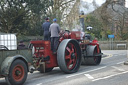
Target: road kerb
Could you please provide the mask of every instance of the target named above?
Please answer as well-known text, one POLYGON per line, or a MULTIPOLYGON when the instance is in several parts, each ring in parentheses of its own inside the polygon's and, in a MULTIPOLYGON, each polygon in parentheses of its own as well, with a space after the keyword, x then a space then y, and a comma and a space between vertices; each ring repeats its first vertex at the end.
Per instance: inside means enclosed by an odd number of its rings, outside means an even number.
POLYGON ((112 57, 112 54, 108 54, 104 53, 102 57, 103 57, 103 59, 109 58, 112 57))

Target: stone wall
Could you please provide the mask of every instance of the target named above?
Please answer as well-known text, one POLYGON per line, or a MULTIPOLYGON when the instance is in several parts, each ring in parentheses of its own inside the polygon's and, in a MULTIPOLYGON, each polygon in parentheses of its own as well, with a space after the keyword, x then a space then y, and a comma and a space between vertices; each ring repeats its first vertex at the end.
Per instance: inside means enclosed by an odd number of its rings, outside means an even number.
POLYGON ((128 41, 114 41, 113 43, 113 47, 112 44, 109 42, 111 41, 99 41, 100 47, 102 50, 112 50, 110 49, 115 50, 124 50, 128 49, 128 41), (120 46, 122 45, 118 46, 116 45, 118 44, 126 44, 126 48, 125 46, 120 46))

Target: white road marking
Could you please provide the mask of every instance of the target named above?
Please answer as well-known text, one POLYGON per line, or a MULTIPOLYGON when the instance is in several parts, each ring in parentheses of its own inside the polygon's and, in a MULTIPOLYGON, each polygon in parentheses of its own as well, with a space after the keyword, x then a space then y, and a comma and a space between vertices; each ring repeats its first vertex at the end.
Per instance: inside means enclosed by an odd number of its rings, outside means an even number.
POLYGON ((42 83, 38 83, 40 84, 35 84, 38 85, 42 85, 42 83))
POLYGON ((125 62, 123 60, 122 62, 117 63, 117 64, 121 64, 125 62))
POLYGON ((88 74, 83 74, 90 79, 94 79, 94 77, 92 77, 92 76, 88 74))
POLYGON ((96 81, 105 79, 115 76, 123 74, 128 73, 128 71, 124 71, 126 72, 119 73, 112 75, 101 78, 98 78, 91 81, 96 81))
POLYGON ((110 66, 120 71, 126 71, 123 69, 119 68, 115 66, 110 66))
POLYGON ((123 54, 117 54, 120 55, 125 55, 123 54))
POLYGON ((102 69, 107 67, 108 66, 103 66, 105 67, 102 67, 92 70, 80 73, 68 76, 65 77, 68 78, 79 75, 83 74, 94 71, 102 69))

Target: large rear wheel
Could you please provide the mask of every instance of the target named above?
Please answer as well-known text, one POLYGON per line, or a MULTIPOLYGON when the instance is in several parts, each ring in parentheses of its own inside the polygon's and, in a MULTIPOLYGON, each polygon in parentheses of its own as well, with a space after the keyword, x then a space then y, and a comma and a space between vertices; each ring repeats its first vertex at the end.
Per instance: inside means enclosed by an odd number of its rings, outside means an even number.
POLYGON ((12 64, 9 70, 9 73, 7 77, 5 77, 6 81, 7 81, 8 85, 24 85, 22 84, 26 81, 27 75, 27 67, 24 61, 20 60, 15 60, 12 64))
POLYGON ((59 46, 57 53, 57 61, 60 68, 63 72, 68 73, 72 73, 77 72, 81 64, 81 50, 79 45, 77 41, 76 40, 66 39, 62 41, 59 46))

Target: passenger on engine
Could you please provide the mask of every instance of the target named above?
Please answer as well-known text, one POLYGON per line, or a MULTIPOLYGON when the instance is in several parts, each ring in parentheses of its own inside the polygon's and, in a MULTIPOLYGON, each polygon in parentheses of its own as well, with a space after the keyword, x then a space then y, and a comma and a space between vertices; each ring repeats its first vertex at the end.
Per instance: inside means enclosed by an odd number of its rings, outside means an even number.
POLYGON ((96 37, 92 42, 94 43, 98 43, 98 41, 96 37))
POLYGON ((51 34, 51 49, 53 52, 53 54, 56 54, 57 47, 59 43, 59 36, 60 30, 60 26, 56 23, 57 19, 55 19, 57 18, 53 19, 53 22, 50 26, 49 31, 51 34))
POLYGON ((42 27, 44 31, 43 36, 44 36, 44 40, 50 40, 50 37, 49 28, 51 24, 49 21, 49 18, 44 19, 47 20, 43 23, 42 27))

